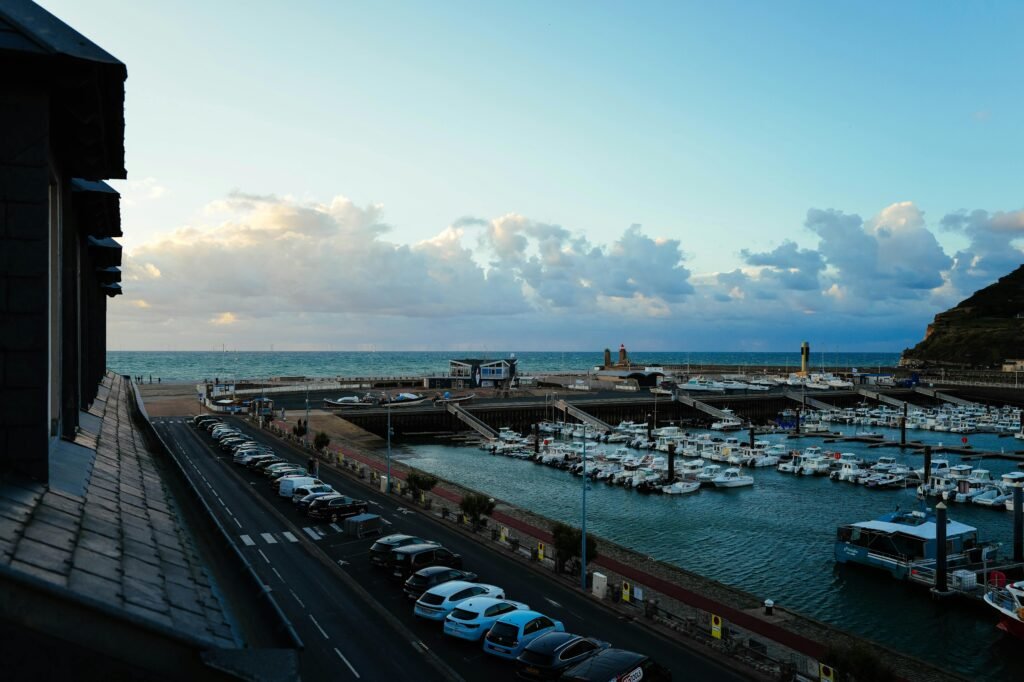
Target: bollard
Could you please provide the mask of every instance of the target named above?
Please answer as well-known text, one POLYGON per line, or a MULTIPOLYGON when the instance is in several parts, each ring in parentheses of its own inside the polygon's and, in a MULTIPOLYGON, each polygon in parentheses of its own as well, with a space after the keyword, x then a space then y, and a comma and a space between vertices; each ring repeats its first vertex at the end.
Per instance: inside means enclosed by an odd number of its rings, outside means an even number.
POLYGON ((499 532, 497 528, 492 528, 491 531, 491 539, 492 541, 496 541, 498 540, 499 532))
POLYGON ((773 616, 774 601, 770 599, 766 599, 764 602, 764 614, 767 616, 773 616))
POLYGON ((441 515, 443 519, 447 519, 449 512, 448 508, 446 507, 442 507, 441 510, 441 515))

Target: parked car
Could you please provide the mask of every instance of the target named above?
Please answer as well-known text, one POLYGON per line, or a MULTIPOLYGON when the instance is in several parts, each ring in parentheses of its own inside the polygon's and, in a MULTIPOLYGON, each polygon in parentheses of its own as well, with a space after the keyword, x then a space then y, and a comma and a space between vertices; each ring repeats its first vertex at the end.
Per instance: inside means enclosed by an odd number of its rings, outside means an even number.
POLYGON ((415 544, 426 544, 428 541, 418 537, 404 534, 392 534, 381 538, 372 545, 369 551, 369 558, 371 566, 382 567, 386 567, 392 551, 400 547, 415 544))
POLYGON ((219 444, 220 449, 225 452, 232 452, 235 446, 238 446, 248 441, 244 436, 235 436, 222 439, 219 444))
POLYGON ((282 479, 278 488, 278 496, 291 499, 295 490, 300 487, 316 485, 322 485, 324 482, 307 474, 306 476, 299 475, 282 479))
POLYGON ((326 496, 313 501, 308 510, 308 515, 315 519, 325 519, 336 522, 340 519, 366 512, 367 504, 365 500, 357 500, 344 495, 338 497, 326 496))
POLYGON ((609 648, 598 652, 564 671, 560 679, 571 682, 605 682, 609 680, 642 680, 646 682, 671 682, 671 672, 666 668, 645 655, 621 649, 609 648))
POLYGON ((455 568, 462 568, 462 557, 435 543, 405 546, 393 550, 388 563, 392 578, 404 581, 413 573, 428 566, 445 566, 455 568))
POLYGON ((266 466, 262 467, 262 473, 269 478, 276 478, 277 474, 276 472, 294 468, 300 466, 286 460, 283 461, 275 462, 266 466))
POLYGON ((481 597, 468 600, 457 605, 447 616, 444 623, 444 633, 451 636, 471 641, 480 641, 489 629, 499 617, 514 610, 530 610, 527 604, 504 599, 481 597))
POLYGON ((233 454, 233 462, 242 465, 248 464, 253 458, 264 456, 276 456, 275 452, 268 450, 246 450, 233 454))
POLYGON ((449 581, 458 580, 469 582, 475 582, 478 577, 475 573, 443 566, 432 566, 420 570, 409 577, 404 584, 403 590, 409 598, 416 600, 427 590, 435 586, 449 581))
POLYGON ((296 502, 297 509, 302 513, 307 513, 310 505, 317 499, 336 494, 333 488, 327 492, 311 493, 303 497, 296 502))
POLYGON ((243 464, 247 467, 257 462, 270 459, 275 460, 269 463, 274 463, 274 461, 281 461, 281 459, 272 453, 259 453, 246 458, 242 461, 237 463, 243 464))
POLYGON ((503 658, 514 659, 522 653, 526 645, 541 635, 551 632, 564 632, 564 627, 562 623, 536 611, 513 611, 498 618, 484 637, 483 649, 486 653, 503 658))
POLYGON ((325 483, 300 486, 293 489, 291 499, 292 503, 297 505, 300 501, 311 494, 318 495, 330 494, 335 492, 332 486, 325 483))
POLYGON ((247 467, 252 470, 257 472, 261 472, 271 465, 280 463, 287 464, 292 464, 284 459, 275 455, 270 456, 255 458, 248 463, 247 467))
POLYGON ((534 639, 528 643, 516 659, 519 665, 517 677, 527 680, 557 680, 563 671, 602 650, 611 647, 608 642, 565 632, 549 632, 534 639))
POLYGON ((449 613, 461 602, 476 597, 491 597, 503 600, 505 594, 502 588, 492 585, 480 584, 458 580, 452 580, 426 590, 415 603, 414 610, 414 615, 430 620, 444 620, 449 613))
POLYGON ((300 465, 293 465, 292 467, 281 469, 275 472, 271 479, 271 486, 274 488, 275 492, 279 492, 281 486, 285 480, 292 478, 305 478, 309 476, 308 471, 300 465))

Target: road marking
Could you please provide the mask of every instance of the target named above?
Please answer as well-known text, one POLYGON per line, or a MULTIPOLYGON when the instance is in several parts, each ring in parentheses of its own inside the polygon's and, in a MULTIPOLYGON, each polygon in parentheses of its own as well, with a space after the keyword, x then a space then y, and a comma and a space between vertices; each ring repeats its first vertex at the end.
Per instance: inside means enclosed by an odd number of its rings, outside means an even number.
POLYGON ((336 524, 332 523, 328 525, 337 532, 343 532, 343 529, 336 524))
POLYGON ((391 522, 386 519, 382 518, 382 522, 387 525, 393 525, 391 522))
POLYGON ((315 532, 321 537, 326 537, 326 533, 321 529, 318 527, 314 527, 315 532))
POLYGON ((348 562, 342 559, 338 559, 337 562, 340 566, 350 565, 348 564, 351 562, 348 562))
POLYGON ((243 542, 246 546, 251 546, 255 545, 255 543, 250 537, 250 536, 244 534, 240 536, 243 542))
POLYGON ((274 538, 272 534, 268 533, 261 533, 260 535, 267 544, 277 544, 277 540, 274 538))
POLYGON ((280 574, 277 570, 276 568, 272 567, 272 570, 275 575, 281 580, 284 581, 283 577, 280 574))
POLYGON ((360 680, 360 675, 352 665, 338 649, 334 648, 335 652, 348 667, 356 678, 360 680))
POLYGON ((262 551, 260 548, 258 551, 262 558, 269 564, 271 563, 269 559, 262 551))
POLYGON ((320 625, 313 615, 311 614, 308 616, 323 636, 326 639, 330 639, 328 635, 320 625))
POLYGON ((236 518, 232 515, 231 517, 232 519, 240 529, 243 527, 241 523, 239 522, 237 518, 236 518))
POLYGON ((298 540, 292 533, 288 531, 283 531, 282 534, 288 541, 293 543, 298 542, 298 540))
POLYGON ((319 541, 320 537, 312 528, 308 527, 304 527, 303 530, 308 535, 314 540, 319 541))
POLYGON ((380 503, 377 502, 372 500, 368 500, 368 503, 375 506, 381 506, 380 503))
POLYGON ((545 600, 554 606, 562 609, 562 605, 556 601, 551 599, 547 597, 544 597, 545 600))
POLYGON ((298 596, 294 591, 295 590, 289 590, 293 596, 300 606, 301 608, 305 608, 304 604, 298 596))

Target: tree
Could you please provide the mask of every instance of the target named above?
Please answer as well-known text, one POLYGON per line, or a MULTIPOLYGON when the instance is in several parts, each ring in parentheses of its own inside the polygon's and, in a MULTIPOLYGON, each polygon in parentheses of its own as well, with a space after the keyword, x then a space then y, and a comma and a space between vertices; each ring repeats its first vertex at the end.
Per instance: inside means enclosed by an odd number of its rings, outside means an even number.
POLYGON ((314 440, 314 447, 318 450, 324 450, 327 448, 331 441, 330 437, 326 433, 321 431, 322 432, 318 432, 314 440))
POLYGON ((472 521, 474 528, 479 528, 482 516, 489 516, 493 511, 495 507, 495 502, 493 499, 481 494, 473 493, 469 493, 462 498, 459 506, 463 513, 472 521))
POLYGON ((417 471, 411 471, 406 478, 406 483, 413 497, 418 498, 421 492, 429 492, 437 483, 437 478, 431 475, 417 471))
MULTIPOLYGON (((582 534, 581 530, 572 526, 561 523, 556 523, 552 530, 556 555, 556 572, 562 572, 567 562, 580 557, 582 534)), ((587 538, 586 554, 588 563, 597 558, 598 554, 597 541, 588 533, 587 538)))
POLYGON ((297 424, 293 426, 292 431, 293 435, 297 438, 301 438, 307 434, 307 428, 308 424, 303 422, 303 420, 299 419, 297 424))
POLYGON ((845 682, 870 680, 874 682, 890 682, 897 679, 892 670, 888 667, 877 653, 863 644, 833 645, 824 656, 824 663, 834 669, 834 680, 845 682))

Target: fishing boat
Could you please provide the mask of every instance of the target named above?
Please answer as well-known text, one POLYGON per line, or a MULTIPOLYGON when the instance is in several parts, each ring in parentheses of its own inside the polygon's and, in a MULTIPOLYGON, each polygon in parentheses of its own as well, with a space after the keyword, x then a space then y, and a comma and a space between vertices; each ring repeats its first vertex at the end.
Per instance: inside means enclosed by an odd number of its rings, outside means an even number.
POLYGON ((672 495, 689 494, 698 491, 701 486, 701 482, 694 480, 686 480, 682 481, 676 481, 669 485, 663 486, 661 489, 663 493, 672 495))
POLYGON ((1015 583, 1007 584, 1004 588, 990 587, 984 597, 984 601, 1001 615, 1001 619, 996 627, 1019 639, 1024 639, 1024 580, 1015 583))
POLYGON ((714 486, 720 488, 727 488, 753 486, 754 480, 752 476, 742 474, 739 468, 731 467, 726 469, 719 475, 710 480, 714 486))
MULTIPOLYGON (((913 571, 933 567, 937 554, 937 533, 936 516, 931 510, 919 511, 899 511, 892 512, 873 520, 838 526, 834 550, 835 561, 842 564, 849 563, 859 564, 888 571, 897 579, 908 579, 913 571)), ((950 570, 967 564, 979 562, 984 558, 991 562, 995 557, 998 545, 979 542, 976 527, 947 519, 946 531, 947 549, 947 565, 950 570)))

